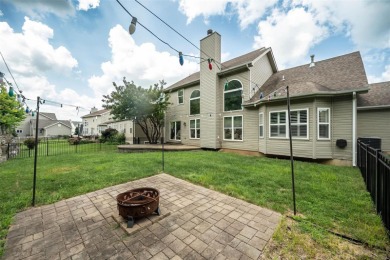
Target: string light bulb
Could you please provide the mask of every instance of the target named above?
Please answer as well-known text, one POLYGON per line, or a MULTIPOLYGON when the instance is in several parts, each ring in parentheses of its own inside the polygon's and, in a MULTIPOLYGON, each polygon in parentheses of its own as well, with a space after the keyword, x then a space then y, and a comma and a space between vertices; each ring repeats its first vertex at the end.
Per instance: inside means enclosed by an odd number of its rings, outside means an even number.
POLYGON ((28 115, 29 111, 29 107, 27 106, 25 111, 28 115))
POLYGON ((213 70, 212 69, 211 59, 208 59, 208 64, 209 70, 213 70))
POLYGON ((31 115, 32 115, 33 118, 35 115, 34 111, 33 110, 31 115))
POLYGON ((14 95, 14 90, 12 86, 10 85, 8 94, 9 94, 10 97, 13 97, 14 95))
POLYGON ((130 35, 134 34, 134 33, 136 29, 137 18, 136 17, 132 17, 132 19, 131 23, 129 27, 129 31, 130 35))
POLYGON ((179 52, 179 62, 182 67, 184 63, 184 60, 182 52, 179 52))
POLYGON ((22 98, 20 94, 18 94, 17 97, 18 102, 21 103, 22 103, 22 98))

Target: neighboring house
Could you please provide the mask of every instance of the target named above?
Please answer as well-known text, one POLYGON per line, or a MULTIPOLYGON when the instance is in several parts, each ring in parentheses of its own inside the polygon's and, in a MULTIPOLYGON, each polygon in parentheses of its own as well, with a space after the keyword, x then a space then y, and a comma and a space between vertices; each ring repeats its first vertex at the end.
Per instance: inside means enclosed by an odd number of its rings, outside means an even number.
POLYGON ((390 153, 390 81, 378 83, 369 85, 369 92, 358 96, 357 103, 357 132, 358 137, 375 137, 381 139, 381 149, 390 153))
POLYGON ((369 87, 360 53, 356 52, 322 61, 315 62, 313 56, 311 63, 284 70, 278 70, 271 48, 262 48, 225 62, 221 63, 221 36, 216 32, 208 32, 208 36, 200 41, 201 55, 200 72, 195 73, 165 89, 165 92, 170 94, 172 103, 166 113, 166 140, 197 146, 208 149, 232 149, 249 151, 272 155, 289 155, 289 148, 286 89, 288 85, 291 98, 291 115, 294 156, 298 157, 325 160, 336 160, 342 163, 348 164, 355 163, 357 131, 357 96, 369 92, 369 87), (208 59, 212 59, 212 69, 209 68, 208 59))
POLYGON ((135 141, 137 144, 139 138, 140 143, 144 143, 147 139, 146 136, 139 125, 134 122, 136 121, 130 120, 117 120, 119 121, 114 121, 106 122, 108 128, 116 129, 119 133, 124 133, 126 138, 126 143, 133 144, 134 142, 134 138, 138 138, 135 141))
POLYGON ((80 121, 74 121, 70 120, 71 127, 71 131, 72 135, 74 135, 77 127, 81 128, 80 127, 80 125, 83 123, 80 121))
POLYGON ((100 136, 102 131, 103 131, 107 128, 107 124, 105 122, 112 120, 112 117, 109 110, 107 109, 97 110, 96 108, 92 108, 89 114, 82 116, 83 130, 82 136, 98 135, 100 136))
MULTIPOLYGON (((53 137, 61 135, 71 135, 72 126, 70 120, 58 120, 54 113, 50 113, 40 112, 39 117, 38 130, 39 128, 38 137, 53 137)), ((18 136, 21 137, 31 137, 35 136, 36 120, 37 116, 35 115, 28 114, 24 120, 19 126, 15 129, 18 136)))

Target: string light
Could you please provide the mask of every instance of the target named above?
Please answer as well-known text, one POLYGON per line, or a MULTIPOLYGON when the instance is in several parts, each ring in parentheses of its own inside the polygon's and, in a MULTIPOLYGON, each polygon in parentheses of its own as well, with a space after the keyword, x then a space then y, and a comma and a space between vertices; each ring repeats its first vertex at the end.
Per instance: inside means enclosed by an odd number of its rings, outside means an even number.
POLYGON ((10 82, 9 85, 9 92, 8 93, 10 97, 13 97, 14 95, 14 90, 10 82))
POLYGON ((208 59, 208 64, 209 70, 212 70, 212 62, 211 64, 212 59, 208 59))
POLYGON ((182 52, 179 52, 179 62, 182 67, 184 63, 184 61, 182 52))
POLYGON ((136 29, 137 18, 136 17, 132 17, 132 20, 129 27, 129 31, 130 35, 134 34, 134 33, 136 29))

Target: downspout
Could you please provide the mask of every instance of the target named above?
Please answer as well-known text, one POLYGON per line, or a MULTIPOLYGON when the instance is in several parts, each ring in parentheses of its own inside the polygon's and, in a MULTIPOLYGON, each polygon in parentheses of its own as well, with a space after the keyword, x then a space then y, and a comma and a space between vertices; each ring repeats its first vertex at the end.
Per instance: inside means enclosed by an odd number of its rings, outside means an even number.
POLYGON ((357 106, 356 92, 353 92, 352 109, 352 147, 353 151, 352 158, 352 165, 355 166, 356 166, 356 151, 357 153, 356 146, 356 132, 357 106))

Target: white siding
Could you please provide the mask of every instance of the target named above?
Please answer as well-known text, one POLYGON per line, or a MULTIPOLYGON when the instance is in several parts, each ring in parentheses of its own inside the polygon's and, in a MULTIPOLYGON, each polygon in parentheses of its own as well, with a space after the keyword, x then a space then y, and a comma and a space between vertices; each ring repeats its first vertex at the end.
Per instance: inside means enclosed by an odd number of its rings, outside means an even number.
POLYGON ((249 90, 250 96, 251 98, 258 89, 259 86, 260 88, 273 73, 268 57, 268 55, 265 55, 262 57, 254 63, 252 68, 250 70, 251 76, 251 80, 252 84, 249 85, 249 90), (257 84, 257 88, 255 84, 257 84))

